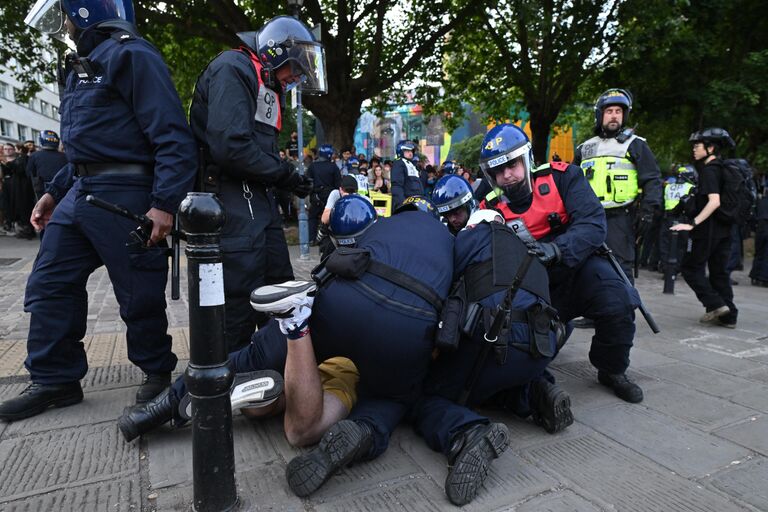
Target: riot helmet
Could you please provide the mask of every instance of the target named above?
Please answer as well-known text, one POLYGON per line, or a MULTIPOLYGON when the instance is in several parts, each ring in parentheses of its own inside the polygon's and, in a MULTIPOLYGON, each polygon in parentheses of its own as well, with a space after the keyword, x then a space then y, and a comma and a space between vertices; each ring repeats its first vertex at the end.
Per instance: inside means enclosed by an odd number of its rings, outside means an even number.
MULTIPOLYGON (((299 77, 303 94, 320 95, 327 93, 327 82, 324 47, 305 24, 296 18, 282 15, 271 19, 259 31, 241 32, 236 35, 256 54, 264 67, 264 83, 271 89, 278 90, 280 86, 275 77, 275 71, 284 65, 290 65, 293 76, 299 77)), ((286 90, 292 89, 296 84, 291 84, 286 90)))
POLYGON ((377 215, 372 203, 362 196, 355 194, 350 194, 341 198, 335 203, 330 215, 329 229, 332 239, 337 246, 354 246, 357 242, 357 238, 365 232, 377 219, 377 215))
POLYGON ((355 157, 350 157, 347 162, 348 167, 348 171, 354 174, 356 174, 359 168, 359 160, 355 157))
POLYGON ((711 127, 691 134, 689 140, 692 144, 703 143, 705 146, 710 145, 714 145, 719 150, 734 148, 736 143, 734 141, 726 130, 718 127, 711 127))
POLYGON ((691 183, 696 183, 698 178, 698 174, 694 166, 689 164, 685 164, 678 167, 677 172, 678 177, 687 181, 691 183))
POLYGON ((65 42, 67 33, 64 26, 65 16, 69 17, 72 22, 80 31, 105 21, 120 20, 135 24, 135 15, 131 0, 38 0, 27 15, 24 21, 27 25, 43 33, 65 42))
POLYGON ((517 204, 527 201, 531 197, 532 191, 531 175, 534 163, 531 143, 524 131, 514 124, 501 124, 491 129, 484 137, 481 148, 479 165, 485 177, 493 188, 499 188, 510 202, 517 204))
POLYGON ((456 172, 457 168, 453 161, 447 160, 449 161, 444 162, 442 169, 444 174, 446 175, 450 174, 454 174, 456 172))
POLYGON ((437 220, 440 221, 440 216, 435 206, 426 196, 420 195, 414 195, 406 198, 401 205, 400 205, 395 209, 394 214, 398 214, 407 211, 421 211, 430 215, 437 220))
POLYGON ((404 158, 403 153, 405 150, 411 151, 415 151, 416 145, 411 141, 407 140, 403 140, 398 143, 396 147, 396 154, 398 158, 404 158))
POLYGON ((435 185, 432 195, 432 201, 435 205, 439 214, 443 216, 448 224, 449 229, 454 233, 460 231, 465 225, 472 213, 476 210, 477 204, 474 198, 472 189, 468 182, 463 178, 457 175, 448 174, 440 178, 435 185))
POLYGON ((333 156, 334 150, 333 146, 329 144, 324 144, 319 147, 318 152, 318 156, 327 160, 331 160, 332 156, 333 156))
POLYGON ((603 134, 603 113, 606 107, 611 106, 618 106, 622 107, 623 113, 622 125, 616 132, 620 131, 622 127, 628 125, 630 113, 632 109, 632 97, 630 93, 624 89, 616 88, 612 88, 602 93, 595 102, 594 110, 595 122, 594 130, 597 135, 603 134))
POLYGON ((39 143, 41 147, 45 148, 54 149, 58 149, 60 141, 60 139, 57 133, 51 130, 45 130, 40 133, 39 138, 39 143))

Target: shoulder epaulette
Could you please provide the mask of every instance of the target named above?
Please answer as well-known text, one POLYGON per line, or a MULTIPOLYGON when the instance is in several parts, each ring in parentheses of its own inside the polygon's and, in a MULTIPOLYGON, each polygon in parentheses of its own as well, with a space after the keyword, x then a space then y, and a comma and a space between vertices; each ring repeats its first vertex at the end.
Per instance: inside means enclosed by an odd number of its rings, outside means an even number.
POLYGON ((550 164, 552 169, 562 172, 565 172, 567 169, 569 164, 566 162, 560 161, 558 162, 551 162, 550 164))
POLYGON ((110 37, 120 43, 127 41, 136 39, 136 36, 128 31, 120 30, 112 33, 110 37))

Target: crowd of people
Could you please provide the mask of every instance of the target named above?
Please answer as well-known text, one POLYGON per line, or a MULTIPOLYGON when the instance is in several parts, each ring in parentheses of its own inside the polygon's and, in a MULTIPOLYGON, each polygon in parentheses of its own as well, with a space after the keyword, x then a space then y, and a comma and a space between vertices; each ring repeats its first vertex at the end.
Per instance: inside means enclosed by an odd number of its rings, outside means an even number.
MULTIPOLYGON (((665 186, 648 142, 627 128, 633 97, 624 89, 609 89, 595 103, 594 136, 578 147, 574 162, 534 163, 531 141, 520 127, 503 123, 488 130, 476 157, 482 175, 475 176, 452 161, 434 169, 418 156, 414 141, 400 140, 394 161, 354 157, 354 148, 319 147, 303 175, 295 170, 299 147, 276 148, 281 122, 280 97, 300 83, 306 95, 326 92, 322 45, 303 22, 283 15, 272 19, 258 31, 238 33, 242 47, 217 54, 196 81, 188 123, 160 54, 136 32, 130 0, 94 1, 95 15, 88 17, 65 1, 36 4, 26 19, 31 26, 75 42, 78 53, 63 88, 70 99, 61 110, 67 164, 48 179, 27 217, 33 228, 46 231, 25 292, 25 310, 31 314, 25 366, 32 381, 20 395, 0 403, 0 420, 17 421, 84 400, 80 381, 89 369, 82 341, 87 327, 87 276, 105 264, 127 328, 128 357, 146 374, 135 401, 117 421, 127 442, 172 420, 177 427, 196 417, 195 404, 183 378, 170 382, 177 361, 167 330, 165 291, 168 268, 165 241, 182 198, 192 189, 217 195, 227 213, 219 241, 223 266, 224 332, 229 355, 221 379, 231 385, 232 407, 256 416, 283 412, 286 437, 295 446, 314 446, 289 462, 285 477, 297 496, 310 496, 346 465, 373 459, 384 453, 394 428, 409 423, 431 448, 446 455, 448 470, 444 491, 456 506, 471 502, 483 486, 491 464, 512 442, 507 426, 477 412, 476 406, 491 406, 531 420, 552 435, 574 423, 570 397, 546 369, 566 341, 577 318, 594 331, 588 356, 600 383, 625 402, 641 403, 644 390, 627 376, 635 333, 635 309, 643 304, 632 280, 638 241, 648 240, 655 220, 665 218, 662 239, 674 232, 690 232, 690 243, 682 244, 681 272, 704 306, 703 324, 735 328, 738 313, 726 267, 736 220, 742 218, 744 187, 722 158, 733 142, 723 128, 703 129, 690 137, 695 172, 687 167, 665 186), (292 196, 308 199, 312 239, 323 242, 324 259, 309 282, 294 281, 282 220, 291 214, 292 196), (85 201, 86 192, 144 214, 153 222, 145 241, 131 239, 132 222, 103 212, 85 201), (391 194, 391 215, 380 219, 367 195, 391 194), (79 105, 99 103, 109 97, 107 108, 76 111, 79 105)), ((766 218, 757 216, 761 251, 766 248, 766 218)), ((755 258, 758 273, 765 271, 764 253, 755 258)), ((756 285, 768 279, 756 272, 756 285)))

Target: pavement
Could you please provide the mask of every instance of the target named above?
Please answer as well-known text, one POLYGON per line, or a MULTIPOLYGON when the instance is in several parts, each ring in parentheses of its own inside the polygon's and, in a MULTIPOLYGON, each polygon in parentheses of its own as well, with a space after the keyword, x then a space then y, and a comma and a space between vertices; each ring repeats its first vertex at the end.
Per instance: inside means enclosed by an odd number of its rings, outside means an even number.
MULTIPOLYGON (((629 375, 644 388, 646 399, 638 406, 624 403, 596 382, 596 372, 587 361, 590 331, 577 330, 551 367, 559 382, 572 396, 575 423, 561 434, 549 435, 529 421, 493 412, 491 417, 508 425, 511 433, 511 448, 493 463, 485 488, 464 511, 710 511, 768 511, 768 330, 766 326, 768 289, 749 286, 746 273, 736 271, 736 302, 740 309, 738 329, 703 326, 697 322, 703 311, 690 289, 680 279, 674 295, 663 295, 659 275, 642 272, 637 286, 663 332, 655 336, 640 319, 629 375)), ((106 272, 100 268, 89 280, 89 327, 84 340, 91 368, 83 381, 85 402, 11 424, 0 422, 0 511, 161 511, 190 510, 192 499, 191 430, 164 428, 129 445, 121 438, 115 420, 132 400, 143 375, 127 360, 124 330, 106 272)), ((442 490, 447 471, 444 457, 429 450, 408 425, 398 428, 386 453, 375 461, 345 469, 308 500, 294 497, 284 479, 285 464, 300 451, 289 446, 282 434, 280 418, 252 421, 236 415, 234 429, 239 510, 285 510, 440 511, 453 509, 442 490)), ((37 242, 0 236, 0 401, 22 391, 28 378, 23 365, 29 316, 23 312, 23 290, 37 250, 37 242)), ((184 291, 181 301, 169 301, 168 315, 181 374, 188 358, 187 304, 184 291)), ((297 247, 291 248, 297 276, 305 278, 318 257, 299 261, 297 247)))

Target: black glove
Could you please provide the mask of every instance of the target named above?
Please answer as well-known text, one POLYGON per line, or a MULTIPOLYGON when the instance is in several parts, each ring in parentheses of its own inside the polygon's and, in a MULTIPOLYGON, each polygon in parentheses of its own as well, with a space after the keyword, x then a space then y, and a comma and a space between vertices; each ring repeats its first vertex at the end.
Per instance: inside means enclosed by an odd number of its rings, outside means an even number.
POLYGON ((535 249, 536 255, 541 262, 543 264, 548 267, 553 265, 560 261, 561 257, 560 249, 555 242, 539 242, 535 249))
POLYGON ((645 237, 649 232, 653 223, 653 213, 644 213, 640 218, 637 224, 636 231, 635 229, 636 238, 639 239, 645 238, 645 237))
POLYGON ((313 183, 309 177, 305 175, 301 175, 295 172, 290 175, 284 188, 292 191, 298 198, 305 198, 312 191, 313 183))

